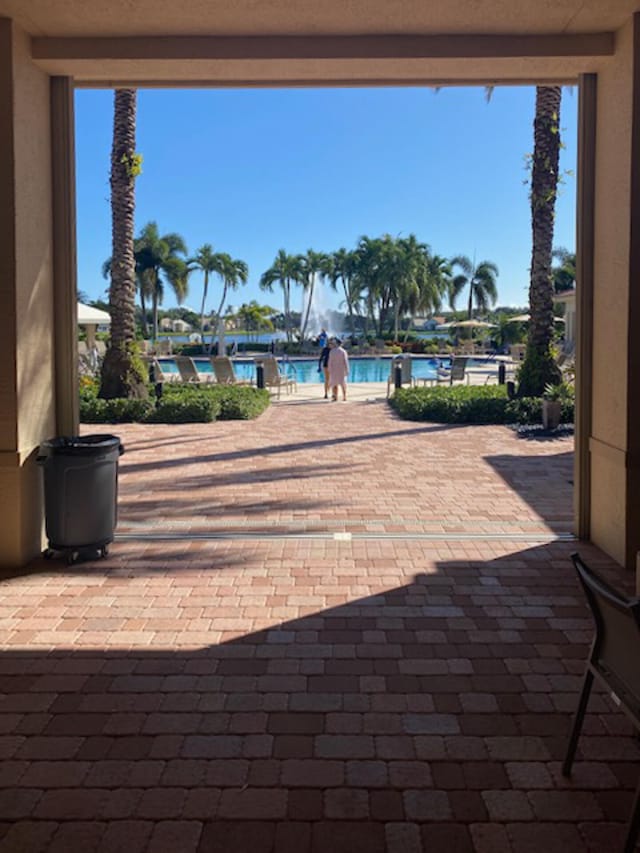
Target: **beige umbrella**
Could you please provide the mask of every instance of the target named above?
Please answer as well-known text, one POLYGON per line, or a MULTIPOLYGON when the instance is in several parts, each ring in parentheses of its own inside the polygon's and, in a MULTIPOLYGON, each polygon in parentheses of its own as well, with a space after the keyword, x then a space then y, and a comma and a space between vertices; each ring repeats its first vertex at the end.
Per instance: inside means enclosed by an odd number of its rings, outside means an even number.
MULTIPOLYGON (((522 314, 518 315, 508 318, 507 322, 527 322, 531 319, 529 314, 522 314)), ((564 323, 565 321, 562 317, 554 317, 554 322, 564 323)))
POLYGON ((87 344, 89 348, 95 343, 97 326, 107 326, 111 324, 111 319, 110 314, 102 310, 77 302, 77 319, 78 325, 85 327, 87 344))
POLYGON ((495 328, 495 325, 484 321, 473 319, 470 319, 462 321, 455 321, 449 324, 450 327, 461 328, 466 328, 470 329, 477 328, 495 328))

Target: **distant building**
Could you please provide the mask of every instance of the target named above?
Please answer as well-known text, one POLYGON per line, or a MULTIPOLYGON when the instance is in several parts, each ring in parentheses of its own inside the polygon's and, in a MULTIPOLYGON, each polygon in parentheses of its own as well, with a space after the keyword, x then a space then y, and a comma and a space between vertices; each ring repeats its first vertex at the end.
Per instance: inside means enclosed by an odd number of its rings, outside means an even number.
POLYGON ((556 303, 564 304, 565 308, 564 321, 565 319, 565 326, 564 335, 566 343, 575 342, 575 336, 576 302, 576 290, 574 289, 554 294, 553 300, 556 303))
POLYGON ((185 321, 180 319, 174 319, 171 324, 172 330, 178 333, 183 333, 187 332, 191 329, 191 325, 185 321))

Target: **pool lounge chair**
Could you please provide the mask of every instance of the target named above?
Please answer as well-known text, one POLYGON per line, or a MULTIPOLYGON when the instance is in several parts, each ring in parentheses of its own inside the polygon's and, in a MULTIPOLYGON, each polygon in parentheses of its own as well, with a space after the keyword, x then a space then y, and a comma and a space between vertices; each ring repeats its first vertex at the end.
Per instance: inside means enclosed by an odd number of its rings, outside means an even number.
POLYGON ((157 358, 154 357, 149 360, 150 374, 150 381, 155 384, 164 383, 174 383, 180 381, 180 373, 171 373, 164 371, 161 364, 157 358))
POLYGON ((456 382, 464 382, 466 377, 467 385, 469 381, 469 376, 466 372, 467 361, 467 357, 461 356, 453 356, 450 370, 438 368, 437 383, 445 382, 452 386, 456 382))
POLYGON ((213 379, 213 374, 200 373, 197 368, 192 358, 188 356, 175 356, 175 360, 182 382, 186 384, 198 384, 211 382, 213 379))
POLYGON ((228 385, 252 385, 253 381, 246 379, 238 379, 235 372, 232 360, 227 356, 212 356, 210 359, 217 384, 228 385))
POLYGON ((391 359, 390 372, 387 382, 387 398, 390 396, 391 388, 395 386, 395 370, 397 365, 401 365, 401 383, 403 387, 415 384, 412 374, 412 361, 411 356, 407 355, 397 356, 391 359))
POLYGON ((281 390, 284 386, 286 393, 297 390, 297 382, 295 377, 288 376, 280 372, 279 366, 277 360, 272 356, 265 356, 264 358, 256 359, 256 364, 262 364, 264 372, 264 379, 265 387, 270 388, 277 388, 277 394, 279 400, 281 390))

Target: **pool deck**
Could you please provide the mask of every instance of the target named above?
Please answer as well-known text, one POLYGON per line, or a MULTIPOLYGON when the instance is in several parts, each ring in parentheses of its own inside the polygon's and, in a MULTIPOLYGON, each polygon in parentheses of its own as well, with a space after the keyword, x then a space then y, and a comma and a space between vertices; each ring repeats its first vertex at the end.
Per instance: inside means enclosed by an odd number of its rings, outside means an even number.
MULTIPOLYGON (((311 383, 298 383, 296 391, 288 394, 283 390, 278 400, 277 393, 271 394, 275 402, 292 404, 317 402, 323 405, 333 401, 324 399, 324 389, 322 381, 311 383)), ((386 382, 348 383, 347 388, 347 402, 373 402, 387 399, 387 389, 392 394, 394 389, 393 384, 389 389, 386 382)), ((466 376, 465 382, 455 384, 485 385, 488 381, 495 386, 497 382, 499 361, 495 361, 487 368, 478 366, 467 368, 465 372, 466 376)), ((508 359, 504 359, 507 379, 513 378, 517 365, 508 359)), ((444 382, 438 383, 434 380, 427 380, 427 387, 434 386, 438 384, 442 387, 447 387, 448 383, 444 382)), ((424 387, 425 383, 418 379, 416 387, 424 387)), ((340 394, 339 403, 342 403, 340 394)))
POLYGON ((576 547, 610 580, 629 590, 633 580, 594 547, 572 541, 572 438, 531 440, 503 426, 448 426, 400 421, 385 403, 359 403, 353 390, 350 404, 303 405, 298 393, 252 422, 114 426, 127 450, 120 460, 119 528, 108 558, 71 565, 37 559, 28 569, 1 577, 0 853, 500 853, 610 853, 620 848, 638 774, 640 751, 630 725, 604 692, 592 696, 572 780, 564 780, 559 767, 593 628, 568 556, 576 547))

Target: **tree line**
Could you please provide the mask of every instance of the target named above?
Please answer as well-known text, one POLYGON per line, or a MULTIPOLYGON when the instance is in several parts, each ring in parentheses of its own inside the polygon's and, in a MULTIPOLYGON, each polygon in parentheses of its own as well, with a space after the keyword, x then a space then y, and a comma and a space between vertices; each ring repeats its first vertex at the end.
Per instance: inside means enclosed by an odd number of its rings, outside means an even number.
MULTIPOLYGON (((246 263, 214 251, 207 243, 188 260, 184 241, 176 234, 160 237, 155 223, 149 223, 136 242, 134 238, 135 180, 140 171, 140 156, 135 150, 136 90, 116 89, 114 105, 114 123, 111 163, 112 256, 107 263, 110 280, 111 345, 102 365, 101 397, 145 396, 147 392, 143 367, 135 353, 135 292, 138 285, 141 301, 151 299, 155 331, 157 327, 157 309, 166 282, 173 287, 180 302, 186 293, 189 272, 197 268, 204 272, 201 324, 203 328, 209 277, 217 273, 224 285, 218 313, 220 317, 227 291, 247 281, 248 271, 246 263)), ((308 306, 317 280, 324 278, 334 287, 342 287, 350 323, 360 306, 379 335, 390 321, 397 335, 401 316, 437 310, 446 294, 452 305, 468 285, 468 317, 476 304, 482 311, 497 300, 497 266, 488 260, 477 265, 464 255, 448 261, 433 253, 413 235, 403 238, 386 235, 379 238, 362 237, 354 251, 342 249, 328 256, 309 250, 306 255, 289 255, 281 248, 272 266, 260 278, 260 287, 270 291, 278 283, 283 293, 286 335, 291 340, 291 289, 299 284, 308 291, 308 306)), ((561 86, 538 86, 536 92, 530 198, 532 221, 532 250, 529 295, 530 319, 526 358, 519 373, 519 393, 527 396, 540 395, 547 383, 559 382, 560 372, 553 355, 553 299, 552 260, 553 224, 559 174, 561 86)), ((305 334, 310 314, 307 310, 302 330, 305 334)))
MULTIPOLYGON (((367 335, 371 332, 379 337, 389 333, 398 338, 402 319, 409 317, 411 326, 417 315, 429 315, 440 310, 445 297, 454 310, 459 297, 468 287, 467 316, 472 317, 474 307, 484 314, 497 300, 497 266, 488 260, 476 264, 463 255, 448 259, 433 253, 428 245, 412 234, 405 238, 387 235, 377 238, 362 236, 353 250, 341 248, 332 253, 322 253, 310 249, 304 254, 289 254, 281 248, 272 265, 260 277, 260 288, 271 293, 277 284, 281 289, 284 303, 283 320, 284 330, 289 343, 298 331, 303 341, 312 330, 308 329, 314 288, 324 284, 341 293, 351 333, 355 334, 356 326, 367 335), (299 319, 291 304, 292 290, 301 287, 306 295, 306 309, 295 331, 292 324, 299 319)), ((214 252, 212 244, 204 244, 189 258, 185 239, 177 233, 160 234, 156 222, 148 222, 134 241, 135 286, 139 297, 143 337, 148 337, 150 312, 153 338, 158 336, 158 312, 167 288, 171 289, 179 306, 188 296, 188 279, 195 270, 204 274, 199 331, 204 335, 208 317, 206 307, 212 275, 221 283, 220 303, 212 316, 214 324, 222 317, 228 294, 248 281, 247 263, 224 252, 214 252)), ((110 257, 103 265, 103 277, 111 277, 112 261, 110 257)))

